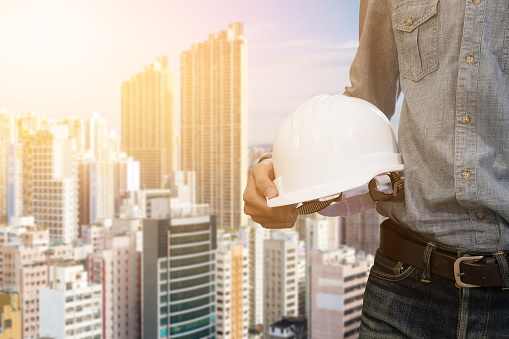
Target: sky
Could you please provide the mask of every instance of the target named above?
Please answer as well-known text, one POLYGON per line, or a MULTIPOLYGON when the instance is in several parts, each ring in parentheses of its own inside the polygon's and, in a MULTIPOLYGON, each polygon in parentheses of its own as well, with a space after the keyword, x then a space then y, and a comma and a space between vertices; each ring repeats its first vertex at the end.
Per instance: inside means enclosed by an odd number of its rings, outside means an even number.
POLYGON ((299 105, 318 94, 340 94, 349 83, 348 72, 358 44, 358 14, 359 0, 158 0, 43 0, 0 0, 0 107, 14 113, 31 110, 47 118, 60 118, 72 115, 88 119, 95 111, 107 118, 111 129, 120 132, 120 84, 162 55, 168 56, 170 68, 176 73, 176 123, 178 127, 180 106, 179 65, 180 54, 193 44, 207 40, 209 35, 226 29, 229 23, 242 22, 248 46, 248 145, 271 144, 280 123, 299 105))

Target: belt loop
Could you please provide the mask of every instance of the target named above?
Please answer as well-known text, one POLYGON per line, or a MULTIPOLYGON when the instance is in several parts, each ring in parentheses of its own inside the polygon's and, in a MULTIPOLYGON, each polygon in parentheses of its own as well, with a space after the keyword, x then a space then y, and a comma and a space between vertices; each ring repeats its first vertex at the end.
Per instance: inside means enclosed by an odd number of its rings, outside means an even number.
POLYGON ((505 253, 501 252, 499 253, 495 253, 494 256, 497 260, 500 273, 500 275, 502 283, 502 289, 504 290, 509 289, 509 265, 505 253))
POLYGON ((436 247, 436 245, 432 243, 428 242, 424 252, 423 259, 423 271, 421 277, 421 282, 428 284, 431 283, 430 262, 431 254, 436 247))

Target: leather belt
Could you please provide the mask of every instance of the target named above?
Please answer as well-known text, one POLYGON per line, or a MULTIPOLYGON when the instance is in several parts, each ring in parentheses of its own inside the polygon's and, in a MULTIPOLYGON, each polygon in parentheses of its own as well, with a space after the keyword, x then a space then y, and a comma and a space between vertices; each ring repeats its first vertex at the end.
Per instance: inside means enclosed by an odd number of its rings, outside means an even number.
MULTIPOLYGON (((456 281, 456 286, 461 287, 498 286, 502 286, 499 267, 494 257, 490 256, 486 257, 480 256, 467 256, 459 257, 453 252, 437 248, 431 252, 430 263, 430 273, 438 275, 456 281)), ((381 224, 380 233, 380 250, 383 254, 403 263, 420 269, 424 269, 424 253, 428 244, 417 239, 411 239, 400 233, 395 231, 390 226, 387 221, 381 224)))

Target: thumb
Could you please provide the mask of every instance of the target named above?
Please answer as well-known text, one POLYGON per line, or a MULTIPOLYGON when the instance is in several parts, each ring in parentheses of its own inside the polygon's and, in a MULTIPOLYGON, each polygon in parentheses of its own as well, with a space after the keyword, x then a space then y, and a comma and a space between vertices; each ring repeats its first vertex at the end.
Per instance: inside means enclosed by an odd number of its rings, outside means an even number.
POLYGON ((276 186, 272 183, 274 182, 270 182, 270 183, 266 188, 264 192, 265 197, 269 199, 275 198, 278 194, 278 192, 276 186))
POLYGON ((268 164, 260 164, 258 170, 255 174, 256 187, 259 192, 263 194, 266 198, 270 199, 275 198, 278 194, 277 189, 271 178, 274 178, 274 174, 273 170, 272 163, 268 164))

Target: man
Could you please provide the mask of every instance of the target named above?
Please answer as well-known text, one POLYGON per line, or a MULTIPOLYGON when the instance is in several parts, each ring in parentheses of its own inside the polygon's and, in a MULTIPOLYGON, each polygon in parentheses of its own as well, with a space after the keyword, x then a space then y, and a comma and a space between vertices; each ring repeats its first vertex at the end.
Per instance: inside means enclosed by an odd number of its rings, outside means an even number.
MULTIPOLYGON (((388 201, 378 203, 377 211, 390 219, 382 224, 380 244, 366 289, 360 335, 369 338, 452 338, 509 337, 509 268, 507 255, 509 247, 509 0, 360 0, 360 45, 350 71, 351 87, 346 88, 345 95, 357 97, 372 103, 391 118, 400 89, 404 94, 399 131, 399 143, 405 164, 405 192, 388 201)), ((277 197, 277 190, 271 181, 273 174, 271 159, 261 161, 250 176, 244 196, 246 214, 267 228, 292 227, 298 214, 293 206, 268 209, 265 198, 277 197)))

